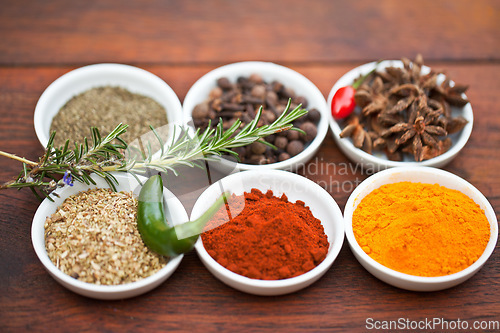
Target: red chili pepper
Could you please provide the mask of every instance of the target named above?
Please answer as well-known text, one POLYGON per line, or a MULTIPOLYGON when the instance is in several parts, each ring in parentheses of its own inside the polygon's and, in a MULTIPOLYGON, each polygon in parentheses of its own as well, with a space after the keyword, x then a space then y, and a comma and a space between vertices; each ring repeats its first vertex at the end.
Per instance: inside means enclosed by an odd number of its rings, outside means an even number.
POLYGON ((332 114, 335 119, 342 119, 346 117, 351 114, 354 109, 356 105, 355 102, 354 97, 356 90, 353 86, 345 86, 338 89, 335 94, 332 100, 331 106, 331 110, 332 114))
POLYGON ((376 67, 362 77, 356 80, 353 84, 349 86, 345 86, 338 89, 332 98, 331 107, 332 116, 336 119, 341 119, 345 118, 351 114, 355 108, 356 105, 354 97, 356 91, 362 83, 370 74, 376 70, 376 67))

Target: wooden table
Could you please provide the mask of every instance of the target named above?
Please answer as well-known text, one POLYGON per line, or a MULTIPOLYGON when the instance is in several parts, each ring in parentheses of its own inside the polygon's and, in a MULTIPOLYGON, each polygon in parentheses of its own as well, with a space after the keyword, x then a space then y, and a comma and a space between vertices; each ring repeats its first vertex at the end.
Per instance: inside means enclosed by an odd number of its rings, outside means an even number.
MULTIPOLYGON (((0 13, 0 150, 35 159, 43 152, 33 128, 33 110, 42 92, 52 81, 68 71, 88 64, 108 62, 126 63, 143 68, 159 76, 171 86, 182 101, 190 86, 205 73, 224 64, 247 60, 273 61, 298 71, 315 83, 326 97, 335 81, 348 70, 366 62, 381 59, 411 58, 421 52, 429 66, 443 70, 457 81, 471 85, 468 94, 474 110, 474 130, 466 147, 445 169, 469 181, 488 198, 496 212, 500 212, 500 112, 498 96, 500 85, 500 2, 494 0, 358 1, 259 1, 160 1, 39 1, 2 1, 0 13)), ((410 292, 392 287, 373 277, 356 261, 346 243, 332 268, 315 284, 297 293, 278 297, 258 297, 239 292, 223 284, 207 271, 194 252, 189 253, 169 280, 153 291, 135 298, 121 301, 101 301, 85 298, 63 288, 46 272, 33 251, 30 235, 31 222, 38 203, 29 190, 0 191, 0 332, 40 331, 148 331, 152 330, 217 331, 254 330, 309 331, 362 331, 367 329, 367 319, 417 321, 436 318, 467 321, 471 326, 475 320, 500 321, 500 252, 498 247, 481 271, 468 281, 452 289, 429 293, 410 292)), ((325 166, 325 172, 300 171, 307 177, 323 184, 343 209, 351 190, 341 186, 365 179, 367 175, 358 169, 341 172, 334 165, 355 166, 337 149, 330 132, 313 162, 325 166)), ((0 157, 0 179, 6 181, 18 173, 22 165, 0 157)))

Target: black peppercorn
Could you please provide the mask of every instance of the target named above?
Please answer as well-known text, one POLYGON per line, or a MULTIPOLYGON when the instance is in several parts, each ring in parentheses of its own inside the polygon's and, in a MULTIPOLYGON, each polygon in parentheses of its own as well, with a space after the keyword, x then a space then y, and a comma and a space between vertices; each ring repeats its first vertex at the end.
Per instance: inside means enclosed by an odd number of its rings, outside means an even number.
MULTIPOLYGON (((305 141, 311 141, 316 137, 317 133, 317 126, 311 122, 308 121, 308 122, 303 123, 299 128, 305 132, 305 141)), ((301 135, 304 137, 304 134, 301 135)))
POLYGON ((275 114, 271 111, 267 110, 263 110, 262 115, 265 120, 269 123, 275 122, 276 118, 275 114))
POLYGON ((267 160, 265 156, 261 154, 255 154, 250 157, 249 161, 251 164, 255 164, 260 165, 265 164, 265 163, 267 160))
POLYGON ((260 84, 264 82, 264 81, 261 75, 257 74, 258 73, 254 73, 250 75, 248 79, 249 81, 254 83, 256 84, 260 84))
POLYGON ((246 149, 245 147, 237 147, 232 150, 237 153, 241 162, 243 162, 245 161, 246 149))
POLYGON ((228 78, 224 77, 217 79, 217 85, 224 90, 228 90, 232 88, 232 85, 228 78))
POLYGON ((255 85, 251 90, 251 96, 263 99, 264 98, 266 94, 266 90, 265 86, 258 84, 260 85, 255 85))
POLYGON ((277 136, 274 142, 274 145, 278 148, 284 150, 286 147, 288 143, 288 139, 286 137, 282 136, 277 136))
POLYGON ((307 108, 308 104, 308 102, 306 98, 302 96, 298 96, 294 98, 294 103, 299 104, 303 105, 302 106, 302 108, 307 108))
POLYGON ((297 140, 292 140, 294 141, 289 142, 286 148, 286 152, 292 156, 294 156, 300 153, 304 150, 304 145, 301 141, 297 140))
POLYGON ((220 98, 222 96, 223 92, 222 88, 218 87, 215 87, 210 91, 209 96, 210 99, 220 98))
POLYGON ((209 113, 209 108, 208 103, 200 103, 194 107, 192 114, 192 117, 196 119, 204 119, 208 117, 209 113))
POLYGON ((270 135, 264 138, 265 141, 270 143, 274 143, 276 139, 276 135, 272 134, 273 135, 270 135))
POLYGON ((278 157, 278 161, 284 161, 291 158, 290 154, 286 153, 287 152, 283 152, 281 153, 280 153, 278 157))
POLYGON ((266 100, 268 104, 275 106, 278 102, 278 95, 273 91, 267 91, 266 96, 266 100))
POLYGON ((321 118, 321 114, 320 113, 316 108, 311 108, 313 109, 308 110, 308 114, 306 116, 307 120, 308 120, 314 123, 318 123, 319 122, 321 118))
POLYGON ((287 130, 287 137, 289 141, 298 140, 299 140, 300 136, 298 131, 293 130, 289 130, 288 132, 287 130))
MULTIPOLYGON (((258 110, 262 107, 262 114, 257 126, 270 125, 284 112, 290 97, 290 110, 295 109, 300 103, 305 109, 308 101, 304 96, 298 95, 294 89, 285 86, 278 81, 266 82, 260 74, 254 73, 247 77, 239 76, 234 84, 226 77, 222 77, 217 80, 217 85, 209 93, 208 100, 197 105, 192 112, 193 120, 196 127, 205 130, 210 120, 212 128, 222 119, 224 129, 228 129, 237 119, 241 120, 242 128, 254 119, 258 110)), ((312 109, 309 115, 300 118, 294 121, 294 126, 303 130, 306 134, 290 130, 276 133, 263 138, 267 143, 274 144, 278 149, 272 149, 259 141, 244 148, 233 148, 240 158, 240 162, 254 164, 265 164, 285 160, 302 152, 304 148, 316 135, 317 131, 316 127, 320 117, 319 111, 312 109)))
POLYGON ((263 154, 266 150, 266 145, 260 142, 255 142, 251 144, 250 147, 253 153, 258 155, 259 154, 263 154))

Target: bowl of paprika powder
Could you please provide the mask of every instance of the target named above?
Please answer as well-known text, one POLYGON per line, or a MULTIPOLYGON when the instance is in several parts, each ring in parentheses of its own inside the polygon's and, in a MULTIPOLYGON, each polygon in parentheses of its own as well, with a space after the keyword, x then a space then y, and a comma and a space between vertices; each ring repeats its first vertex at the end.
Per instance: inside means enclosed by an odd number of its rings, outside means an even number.
POLYGON ((449 172, 431 167, 397 167, 378 172, 361 183, 353 192, 347 202, 344 213, 346 236, 352 251, 359 262, 374 276, 391 285, 404 289, 416 291, 437 291, 455 286, 467 280, 477 273, 486 262, 495 248, 498 236, 498 224, 496 216, 491 205, 482 193, 465 180, 449 172))
POLYGON ((197 218, 224 190, 232 194, 227 203, 208 224, 195 247, 200 258, 209 271, 222 282, 238 290, 251 294, 271 296, 292 293, 309 286, 323 276, 333 263, 340 251, 344 237, 343 218, 339 207, 331 195, 318 185, 310 180, 297 174, 279 170, 269 170, 259 171, 251 170, 230 175, 213 184, 203 192, 193 207, 191 218, 197 218))

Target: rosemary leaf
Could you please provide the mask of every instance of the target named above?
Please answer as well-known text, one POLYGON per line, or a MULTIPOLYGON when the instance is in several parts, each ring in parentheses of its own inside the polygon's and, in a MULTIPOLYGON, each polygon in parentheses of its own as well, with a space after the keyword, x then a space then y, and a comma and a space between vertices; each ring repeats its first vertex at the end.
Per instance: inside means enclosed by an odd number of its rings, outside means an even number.
POLYGON ((173 130, 171 142, 166 146, 155 129, 151 127, 152 132, 160 144, 161 150, 158 157, 154 157, 150 141, 146 142, 146 152, 128 144, 120 137, 126 132, 128 125, 120 124, 103 138, 98 129, 93 126, 90 130, 91 141, 86 138, 79 144, 75 143, 74 149, 69 149, 69 139, 60 147, 54 147, 55 132, 51 133, 44 153, 37 163, 0 151, 0 155, 23 162, 22 170, 15 179, 0 185, 0 189, 29 187, 36 196, 41 198, 40 193, 49 196, 56 188, 68 185, 72 186, 74 181, 89 184, 96 184, 90 175, 94 173, 101 177, 115 190, 118 182, 111 172, 128 172, 137 178, 136 173, 142 173, 150 169, 165 173, 170 172, 178 174, 176 167, 183 165, 190 167, 203 167, 202 161, 212 161, 214 156, 226 154, 238 157, 231 149, 248 145, 256 141, 260 141, 274 148, 276 147, 261 139, 269 135, 286 130, 300 130, 292 126, 294 121, 308 112, 300 106, 290 111, 290 100, 285 110, 272 124, 259 127, 257 125, 262 114, 262 106, 258 111, 255 118, 236 134, 236 130, 241 126, 241 122, 237 121, 227 130, 223 129, 222 118, 214 130, 209 126, 202 133, 198 128, 192 136, 187 129, 176 125, 173 130))

